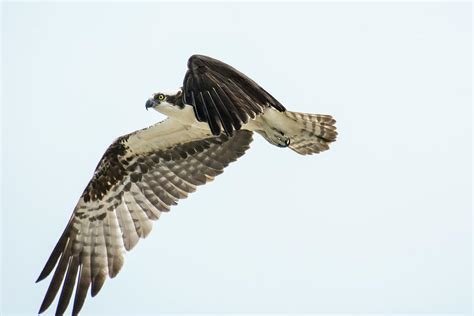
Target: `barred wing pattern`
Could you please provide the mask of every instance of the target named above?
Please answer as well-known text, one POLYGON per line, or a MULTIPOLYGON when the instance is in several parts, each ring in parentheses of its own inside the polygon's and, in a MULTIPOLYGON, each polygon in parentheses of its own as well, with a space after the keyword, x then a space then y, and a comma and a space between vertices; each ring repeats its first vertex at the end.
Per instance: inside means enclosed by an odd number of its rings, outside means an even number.
POLYGON ((229 65, 213 58, 201 55, 192 55, 188 61, 188 70, 183 81, 184 101, 187 104, 193 106, 196 118, 202 122, 207 122, 213 134, 218 136, 223 130, 226 135, 232 135, 235 130, 239 130, 243 124, 248 122, 249 118, 253 119, 264 111, 265 108, 272 107, 280 111, 285 111, 285 107, 253 80, 229 65))
POLYGON ((167 212, 179 199, 187 197, 188 193, 195 191, 197 186, 204 184, 220 174, 227 165, 244 154, 252 139, 252 132, 245 130, 237 131, 233 137, 222 135, 217 137, 207 134, 205 138, 199 139, 200 132, 195 133, 192 141, 184 142, 192 136, 188 128, 174 126, 174 131, 165 131, 171 124, 157 124, 158 134, 164 135, 154 142, 163 142, 168 146, 160 149, 145 147, 150 142, 147 135, 143 130, 121 137, 110 146, 96 169, 94 176, 82 195, 64 232, 54 249, 37 281, 41 281, 51 273, 56 265, 52 279, 39 312, 44 312, 50 305, 63 284, 56 312, 63 315, 68 305, 76 285, 73 314, 78 314, 82 307, 89 287, 93 297, 99 292, 108 276, 112 278, 120 271, 124 261, 124 253, 134 247, 140 238, 145 238, 152 229, 152 221, 157 220, 162 212, 167 212))

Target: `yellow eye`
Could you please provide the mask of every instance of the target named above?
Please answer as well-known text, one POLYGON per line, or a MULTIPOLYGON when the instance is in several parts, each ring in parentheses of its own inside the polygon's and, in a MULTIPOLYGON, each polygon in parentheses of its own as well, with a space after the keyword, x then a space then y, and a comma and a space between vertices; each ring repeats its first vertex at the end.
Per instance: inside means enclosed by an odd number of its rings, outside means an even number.
POLYGON ((158 100, 163 101, 165 98, 166 97, 162 94, 159 94, 158 96, 158 100))

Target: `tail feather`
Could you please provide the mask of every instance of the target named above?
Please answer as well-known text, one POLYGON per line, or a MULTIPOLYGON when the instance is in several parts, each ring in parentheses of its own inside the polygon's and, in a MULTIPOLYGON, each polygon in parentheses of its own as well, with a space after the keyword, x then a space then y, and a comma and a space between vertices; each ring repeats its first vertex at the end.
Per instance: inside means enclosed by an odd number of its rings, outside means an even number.
POLYGON ((290 139, 289 148, 302 155, 308 155, 321 152, 329 149, 329 144, 335 141, 338 133, 337 133, 335 125, 335 120, 331 115, 312 114, 287 111, 281 113, 287 118, 283 129, 285 133, 290 139))

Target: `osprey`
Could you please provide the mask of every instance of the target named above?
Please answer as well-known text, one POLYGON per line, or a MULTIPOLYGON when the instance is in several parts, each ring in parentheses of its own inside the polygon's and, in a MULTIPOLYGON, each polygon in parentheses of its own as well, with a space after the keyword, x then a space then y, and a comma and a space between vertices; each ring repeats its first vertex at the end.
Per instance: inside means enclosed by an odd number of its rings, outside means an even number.
POLYGON ((244 154, 252 140, 252 132, 257 132, 273 145, 287 147, 302 155, 317 153, 327 150, 337 135, 334 119, 329 115, 308 114, 287 111, 283 105, 254 81, 234 68, 218 60, 203 55, 192 55, 188 61, 188 69, 184 78, 183 87, 173 94, 155 93, 146 103, 146 109, 151 108, 169 117, 154 125, 117 138, 108 148, 98 164, 92 178, 82 194, 64 231, 51 254, 37 281, 43 280, 55 269, 52 279, 39 311, 43 312, 50 306, 62 285, 56 314, 63 314, 68 306, 75 286, 73 314, 78 314, 84 303, 89 286, 92 297, 98 294, 108 276, 114 278, 123 266, 125 250, 131 250, 141 238, 145 238, 151 231, 153 221, 159 219, 161 212, 166 212, 181 199, 221 173, 226 166, 244 154))

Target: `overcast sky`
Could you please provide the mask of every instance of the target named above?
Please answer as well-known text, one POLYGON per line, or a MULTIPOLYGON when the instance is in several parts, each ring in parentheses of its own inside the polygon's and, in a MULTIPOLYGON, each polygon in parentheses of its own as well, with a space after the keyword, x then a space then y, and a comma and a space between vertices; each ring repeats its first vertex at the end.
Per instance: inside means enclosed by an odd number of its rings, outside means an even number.
POLYGON ((64 228, 77 201, 105 149, 118 136, 152 124, 165 118, 154 111, 145 111, 144 103, 151 93, 180 87, 188 57, 195 53, 206 54, 229 63, 257 81, 289 109, 304 112, 331 114, 336 118, 340 137, 328 152, 306 158, 286 149, 273 147, 257 135, 248 153, 210 184, 201 188, 156 222, 152 234, 127 255, 123 269, 115 279, 107 281, 98 297, 87 299, 82 314, 149 314, 168 312, 249 312, 470 313, 472 296, 471 275, 472 110, 471 105, 471 4, 373 4, 284 4, 184 4, 23 4, 5 4, 3 12, 2 181, 2 314, 36 314, 51 278, 38 284, 34 283, 64 228))

